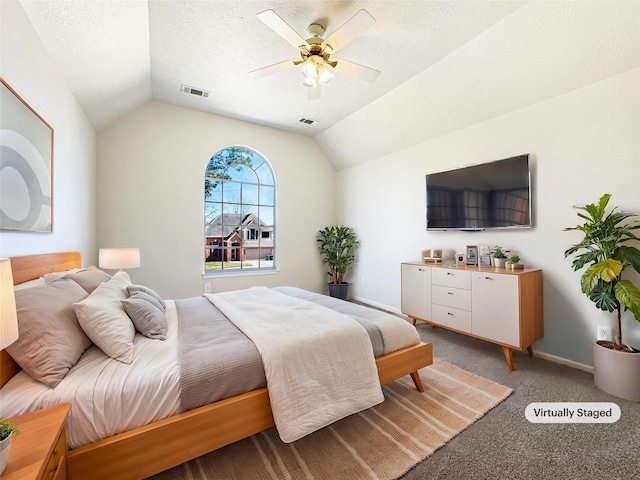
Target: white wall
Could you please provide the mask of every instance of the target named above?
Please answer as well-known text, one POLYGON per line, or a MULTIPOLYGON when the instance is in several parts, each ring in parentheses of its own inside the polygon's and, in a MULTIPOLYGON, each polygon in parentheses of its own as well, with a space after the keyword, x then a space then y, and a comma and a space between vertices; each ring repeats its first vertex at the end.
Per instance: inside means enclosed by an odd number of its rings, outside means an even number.
POLYGON ((0 235, 0 256, 12 256, 68 250, 79 250, 86 264, 96 263, 96 202, 95 197, 96 135, 59 72, 53 63, 19 3, 11 0, 2 0, 0 4, 0 59, 0 76, 40 115, 54 128, 54 161, 53 166, 54 188, 54 220, 53 233, 32 233, 1 230, 0 235))
POLYGON ((151 102, 139 108, 109 127, 100 131, 98 138, 98 247, 140 247, 142 267, 129 272, 133 281, 150 286, 169 299, 200 295, 204 290, 204 283, 210 283, 214 292, 259 285, 293 285, 320 292, 326 287, 326 275, 321 265, 315 239, 318 230, 335 222, 335 170, 311 138, 157 102, 151 102), (204 259, 204 172, 209 159, 219 150, 230 145, 245 145, 255 150, 268 160, 274 170, 277 184, 276 214, 278 274, 272 275, 222 277, 203 279, 204 259))
MULTIPOLYGON (((418 259, 422 248, 452 248, 461 253, 467 244, 501 245, 519 252, 528 267, 543 268, 544 288, 544 337, 533 349, 588 365, 592 362, 591 346, 598 324, 614 325, 614 315, 598 311, 580 291, 579 274, 572 271, 570 261, 564 258, 563 251, 582 237, 574 232, 563 232, 563 227, 576 225, 579 220, 572 206, 596 202, 603 193, 613 193, 612 204, 640 213, 640 68, 540 103, 376 159, 338 173, 339 221, 354 227, 362 242, 357 255, 357 265, 352 273, 353 291, 358 298, 394 309, 400 309, 400 262, 418 259), (500 159, 523 153, 532 153, 534 229, 517 231, 453 232, 425 232, 425 174, 462 165, 500 159)), ((629 313, 625 313, 626 341, 640 348, 640 327, 629 313)))

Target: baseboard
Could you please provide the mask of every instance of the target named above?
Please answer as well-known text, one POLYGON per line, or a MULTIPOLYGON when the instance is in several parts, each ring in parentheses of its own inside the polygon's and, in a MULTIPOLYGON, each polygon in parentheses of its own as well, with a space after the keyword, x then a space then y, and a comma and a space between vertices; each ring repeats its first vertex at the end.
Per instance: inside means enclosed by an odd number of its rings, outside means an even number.
MULTIPOLYGON (((561 357, 536 350, 533 354, 537 357, 587 372, 593 374, 593 367, 561 357)), ((364 298, 355 296, 351 299, 358 302, 381 310, 401 316, 409 321, 408 317, 402 313, 399 309, 364 298)))
POLYGON ((543 352, 538 351, 534 351, 534 355, 537 357, 574 368, 593 374, 593 367, 561 357, 543 352))

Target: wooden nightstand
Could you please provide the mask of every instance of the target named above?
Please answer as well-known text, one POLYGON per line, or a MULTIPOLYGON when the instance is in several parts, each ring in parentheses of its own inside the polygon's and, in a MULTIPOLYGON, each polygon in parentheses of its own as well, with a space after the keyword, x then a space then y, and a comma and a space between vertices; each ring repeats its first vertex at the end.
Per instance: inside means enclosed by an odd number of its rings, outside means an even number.
POLYGON ((2 480, 66 480, 66 456, 67 452, 66 433, 66 419, 71 407, 69 403, 59 405, 16 417, 10 420, 16 423, 20 431, 18 435, 14 436, 11 443, 9 457, 6 468, 1 477, 2 480))

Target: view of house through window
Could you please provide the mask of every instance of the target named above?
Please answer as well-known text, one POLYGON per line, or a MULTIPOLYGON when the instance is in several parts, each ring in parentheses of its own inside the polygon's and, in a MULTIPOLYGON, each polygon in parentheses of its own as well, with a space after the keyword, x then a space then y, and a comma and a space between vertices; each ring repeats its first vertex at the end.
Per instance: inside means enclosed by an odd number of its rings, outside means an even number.
POLYGON ((226 271, 275 269, 275 184, 273 172, 267 161, 256 152, 245 147, 233 146, 217 152, 210 160, 207 166, 205 176, 205 274, 226 271))

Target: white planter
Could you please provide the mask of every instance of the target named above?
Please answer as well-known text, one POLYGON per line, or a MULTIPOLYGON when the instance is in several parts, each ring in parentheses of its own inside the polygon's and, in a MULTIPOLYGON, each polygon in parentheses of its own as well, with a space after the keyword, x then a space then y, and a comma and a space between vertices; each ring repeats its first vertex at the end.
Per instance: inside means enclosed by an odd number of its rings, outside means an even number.
POLYGON ((10 446, 12 435, 9 435, 8 437, 0 441, 0 475, 2 474, 6 467, 9 455, 10 446))
POLYGON ((605 392, 617 397, 637 402, 640 402, 640 353, 630 353, 622 352, 607 348, 598 344, 601 342, 595 342, 593 348, 594 382, 597 387, 605 392))
POLYGON ((498 258, 492 257, 492 260, 495 268, 504 268, 507 260, 507 258, 498 258))

